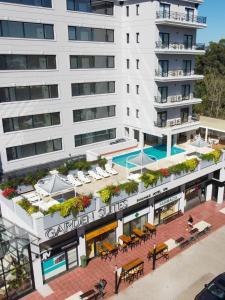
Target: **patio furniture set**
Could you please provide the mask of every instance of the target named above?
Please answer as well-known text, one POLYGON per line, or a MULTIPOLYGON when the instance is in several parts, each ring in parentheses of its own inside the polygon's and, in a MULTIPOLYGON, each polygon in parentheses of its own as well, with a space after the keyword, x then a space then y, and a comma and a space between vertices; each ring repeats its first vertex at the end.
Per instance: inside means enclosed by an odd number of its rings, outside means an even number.
POLYGON ((137 280, 139 276, 144 274, 144 262, 142 259, 138 258, 122 266, 122 268, 120 276, 120 280, 123 280, 124 282, 128 282, 130 283, 134 281, 136 278, 137 280))
POLYGON ((70 183, 76 187, 80 186, 84 184, 87 184, 92 182, 91 179, 95 180, 99 180, 118 174, 118 172, 108 164, 105 165, 105 170, 100 167, 96 167, 95 171, 93 170, 89 170, 87 175, 82 171, 78 171, 77 173, 77 177, 76 177, 71 174, 68 175, 67 178, 70 183))
POLYGON ((154 258, 154 254, 155 256, 155 260, 157 260, 163 257, 164 258, 167 260, 169 259, 168 246, 164 243, 160 243, 156 245, 155 248, 151 248, 148 253, 147 256, 147 257, 149 261, 154 258))

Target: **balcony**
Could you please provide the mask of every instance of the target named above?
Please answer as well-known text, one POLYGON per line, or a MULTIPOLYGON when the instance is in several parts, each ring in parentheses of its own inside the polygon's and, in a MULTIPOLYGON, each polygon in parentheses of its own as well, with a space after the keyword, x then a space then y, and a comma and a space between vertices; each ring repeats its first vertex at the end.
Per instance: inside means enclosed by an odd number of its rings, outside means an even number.
POLYGON ((180 95, 169 96, 166 98, 162 98, 161 96, 157 96, 155 97, 154 106, 157 108, 164 108, 177 107, 181 106, 188 105, 198 104, 202 102, 202 100, 197 98, 194 98, 192 93, 188 96, 184 96, 180 95))
POLYGON ((165 71, 161 70, 155 70, 155 81, 160 82, 165 82, 182 81, 186 81, 201 80, 205 77, 203 75, 199 75, 195 74, 193 70, 192 71, 176 70, 165 71))
POLYGON ((155 52, 158 54, 185 54, 200 55, 204 55, 205 53, 205 44, 201 43, 199 43, 191 45, 185 44, 187 43, 169 42, 169 43, 158 41, 156 44, 155 52))
POLYGON ((199 29, 207 27, 206 23, 207 19, 206 17, 198 16, 190 16, 185 13, 174 12, 162 11, 163 12, 159 11, 156 14, 156 24, 161 25, 166 25, 182 27, 194 28, 199 29))
POLYGON ((184 131, 185 127, 187 131, 198 128, 200 123, 199 120, 199 116, 195 115, 192 116, 188 116, 187 118, 180 118, 182 117, 166 120, 159 120, 154 122, 154 126, 158 128, 162 128, 176 130, 182 129, 182 133, 184 131))

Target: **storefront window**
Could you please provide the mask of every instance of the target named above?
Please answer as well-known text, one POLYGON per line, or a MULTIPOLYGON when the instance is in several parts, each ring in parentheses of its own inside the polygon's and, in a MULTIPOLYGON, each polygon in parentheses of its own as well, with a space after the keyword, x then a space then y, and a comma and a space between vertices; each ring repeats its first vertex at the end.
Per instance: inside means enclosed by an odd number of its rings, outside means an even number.
POLYGON ((148 220, 147 215, 144 215, 129 222, 124 224, 123 227, 123 233, 128 236, 130 236, 131 235, 134 228, 137 228, 141 230, 143 229, 144 224, 146 224, 148 220))

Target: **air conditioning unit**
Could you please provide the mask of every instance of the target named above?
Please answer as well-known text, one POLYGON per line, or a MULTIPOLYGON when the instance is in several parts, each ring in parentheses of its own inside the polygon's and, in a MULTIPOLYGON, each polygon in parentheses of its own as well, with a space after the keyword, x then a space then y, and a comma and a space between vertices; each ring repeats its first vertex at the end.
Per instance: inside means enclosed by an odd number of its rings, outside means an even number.
POLYGON ((178 96, 177 97, 178 101, 182 101, 182 96, 180 95, 178 96))
POLYGON ((181 119, 179 118, 180 119, 176 119, 176 124, 179 125, 181 124, 181 119))

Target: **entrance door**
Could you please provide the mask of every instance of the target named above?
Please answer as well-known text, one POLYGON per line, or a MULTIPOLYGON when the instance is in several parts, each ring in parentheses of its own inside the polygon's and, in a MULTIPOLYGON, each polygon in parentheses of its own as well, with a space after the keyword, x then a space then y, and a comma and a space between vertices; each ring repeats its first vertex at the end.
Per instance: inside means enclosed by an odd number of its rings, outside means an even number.
POLYGON ((182 108, 181 111, 181 123, 187 123, 188 121, 189 112, 189 108, 182 108))
POLYGON ((169 4, 161 3, 160 4, 160 17, 165 18, 170 18, 170 6, 169 4))
POLYGON ((160 32, 159 35, 160 42, 160 46, 162 46, 162 48, 169 48, 169 42, 170 38, 169 37, 169 33, 164 33, 160 32))
POLYGON ((140 140, 140 134, 138 130, 134 130, 134 139, 138 140, 136 141, 139 142, 140 140))
POLYGON ((166 77, 168 77, 169 61, 167 60, 159 60, 159 76, 166 77))
POLYGON ((193 36, 191 35, 184 35, 184 45, 185 49, 192 49, 193 43, 193 36))
POLYGON ((189 8, 185 8, 186 16, 186 21, 191 22, 195 21, 194 20, 194 9, 189 8))
POLYGON ((183 60, 183 75, 186 76, 190 76, 191 74, 192 61, 190 60, 183 60))
POLYGON ((167 112, 165 111, 163 112, 158 112, 157 115, 157 123, 159 127, 166 127, 167 121, 167 112))

